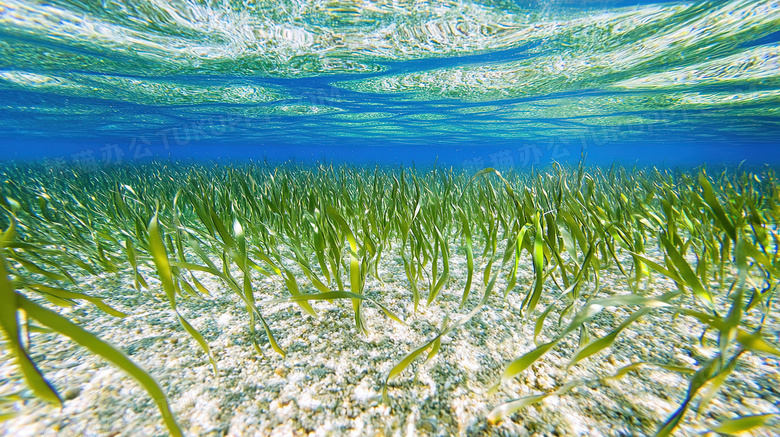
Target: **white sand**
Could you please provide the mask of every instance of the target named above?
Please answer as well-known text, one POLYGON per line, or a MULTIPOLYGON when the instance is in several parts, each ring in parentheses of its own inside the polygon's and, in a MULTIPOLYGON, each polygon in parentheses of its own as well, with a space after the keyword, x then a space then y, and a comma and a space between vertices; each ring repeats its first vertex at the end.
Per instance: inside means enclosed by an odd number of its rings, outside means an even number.
MULTIPOLYGON (((574 378, 595 379, 615 372, 620 367, 639 360, 693 366, 716 351, 698 346, 701 329, 692 320, 656 311, 622 333, 612 348, 572 368, 567 376, 564 368, 578 345, 578 335, 572 335, 493 396, 486 394, 510 361, 533 348, 533 321, 525 321, 518 309, 532 282, 532 268, 527 264, 521 268, 516 290, 503 302, 503 281, 499 281, 489 306, 465 326, 443 339, 440 354, 423 367, 424 354, 389 384, 390 405, 382 404, 381 385, 392 367, 415 348, 434 335, 446 313, 455 319, 468 311, 457 309, 465 279, 465 257, 453 257, 453 279, 429 309, 423 304, 428 293, 424 289, 419 313, 413 314, 412 298, 399 260, 387 254, 380 270, 386 286, 370 279, 365 292, 407 321, 406 326, 394 322, 369 303, 363 306, 369 335, 357 335, 350 302, 313 302, 318 318, 305 315, 295 303, 267 304, 269 300, 288 295, 281 280, 255 280, 258 304, 288 358, 273 352, 258 322, 258 338, 266 356, 257 356, 249 340, 246 312, 239 298, 215 282, 203 279, 214 297, 178 300, 180 311, 207 339, 217 360, 221 375, 215 377, 207 357, 178 324, 167 304, 136 293, 130 284, 96 279, 94 285, 110 304, 131 313, 125 320, 109 317, 87 303, 61 312, 122 349, 160 382, 186 435, 194 436, 381 435, 542 435, 619 436, 652 434, 680 403, 687 389, 687 379, 675 373, 648 366, 619 380, 579 387, 563 397, 553 396, 491 427, 485 415, 498 404, 522 396, 546 392, 574 378)), ((132 378, 60 335, 33 333, 32 355, 60 393, 69 397, 61 411, 33 398, 7 353, 0 355, 1 396, 21 391, 24 399, 13 404, 19 415, 0 424, 0 433, 11 436, 144 436, 168 434, 154 403, 132 378)), ((777 359, 747 353, 725 386, 699 418, 690 410, 677 435, 697 435, 724 418, 779 411, 780 395, 777 359)), ((625 309, 609 309, 589 323, 591 339, 605 335, 630 313, 625 309)), ((601 296, 629 293, 625 280, 618 274, 603 272, 601 296)), ((539 342, 552 338, 559 330, 557 310, 546 322, 539 342)), ((481 269, 478 265, 468 309, 482 297, 481 269)), ((540 313, 558 292, 548 288, 535 313, 540 313)), ((674 285, 660 278, 651 287, 654 295, 674 285)), ((776 426, 753 434, 763 436, 780 435, 776 426)), ((777 339, 777 319, 772 320, 772 338, 777 339)))

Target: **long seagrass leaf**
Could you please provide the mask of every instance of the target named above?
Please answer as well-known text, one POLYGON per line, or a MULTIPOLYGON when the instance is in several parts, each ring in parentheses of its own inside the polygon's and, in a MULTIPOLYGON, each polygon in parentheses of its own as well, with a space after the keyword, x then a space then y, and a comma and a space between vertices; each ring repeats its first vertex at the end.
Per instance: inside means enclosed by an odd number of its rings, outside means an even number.
POLYGON ((21 308, 25 310, 29 316, 33 318, 39 323, 57 332, 70 338, 93 353, 101 356, 115 365, 137 380, 151 396, 161 412, 166 425, 171 435, 179 437, 183 435, 177 423, 174 418, 165 394, 151 375, 139 367, 122 352, 75 324, 56 313, 40 306, 17 294, 21 308))
POLYGON ((8 276, 5 257, 5 242, 11 240, 15 232, 15 222, 13 219, 10 226, 3 236, 3 241, 0 245, 0 299, 3 303, 0 307, 0 326, 4 332, 6 340, 10 343, 10 348, 20 366, 27 385, 32 389, 36 396, 47 402, 59 405, 63 404, 56 390, 44 377, 21 344, 17 315, 17 311, 21 304, 20 300, 22 296, 16 293, 8 276))

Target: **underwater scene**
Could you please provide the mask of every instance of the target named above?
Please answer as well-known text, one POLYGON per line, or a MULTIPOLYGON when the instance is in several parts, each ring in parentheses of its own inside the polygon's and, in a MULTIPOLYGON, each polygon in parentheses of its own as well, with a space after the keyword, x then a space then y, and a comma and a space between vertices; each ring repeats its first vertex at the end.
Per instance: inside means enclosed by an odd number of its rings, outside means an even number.
POLYGON ((514 0, 250 0, 0 0, 0 436, 779 436, 780 432, 780 228, 780 1, 514 0))

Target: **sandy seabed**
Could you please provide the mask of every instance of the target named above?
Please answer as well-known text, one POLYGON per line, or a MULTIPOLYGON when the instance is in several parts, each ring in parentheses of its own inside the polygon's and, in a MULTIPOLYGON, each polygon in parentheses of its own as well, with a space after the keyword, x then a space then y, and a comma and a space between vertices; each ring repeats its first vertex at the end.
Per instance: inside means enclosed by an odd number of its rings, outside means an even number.
MULTIPOLYGON (((393 321, 369 302, 363 305, 368 335, 356 332, 351 301, 312 302, 318 317, 308 316, 297 304, 271 301, 289 295, 280 279, 255 280, 257 302, 287 358, 273 352, 258 322, 258 340, 265 355, 259 356, 250 342, 247 313, 240 298, 216 282, 202 278, 213 295, 202 299, 178 299, 179 312, 206 338, 219 365, 219 377, 196 342, 181 328, 167 303, 110 278, 89 280, 106 302, 131 314, 123 319, 110 317, 88 304, 59 311, 123 350, 159 381, 186 436, 376 435, 381 436, 449 435, 470 436, 613 436, 652 435, 677 408, 688 390, 687 376, 647 365, 621 379, 595 383, 601 377, 613 374, 621 367, 639 361, 695 367, 717 351, 700 345, 701 327, 692 320, 656 310, 623 331, 611 348, 565 371, 567 363, 579 345, 579 334, 570 335, 515 379, 505 384, 493 395, 487 394, 509 362, 534 348, 534 320, 526 320, 519 308, 532 283, 532 266, 522 264, 515 289, 503 300, 503 281, 499 280, 488 305, 467 324, 443 338, 440 353, 423 366, 425 353, 389 384, 390 405, 382 403, 382 384, 392 368, 406 355, 435 336, 446 314, 455 320, 477 304, 484 291, 478 264, 467 309, 458 310, 466 274, 465 257, 452 257, 452 280, 430 307, 425 307, 426 287, 417 314, 400 259, 384 258, 379 272, 384 284, 370 278, 364 292, 405 320, 406 326, 393 321), (561 396, 551 396, 492 426, 485 417, 497 405, 519 397, 548 392, 574 379, 594 380, 561 396)), ((62 410, 32 398, 8 352, 0 356, 0 397, 21 391, 22 400, 16 402, 17 416, 0 423, 0 433, 10 436, 163 436, 168 434, 154 401, 131 377, 61 335, 32 332, 32 356, 66 401, 62 410)), ((747 353, 708 408, 697 416, 695 403, 675 435, 699 435, 725 418, 780 411, 780 380, 778 359, 747 353)), ((630 308, 609 308, 588 323, 591 340, 606 335, 630 314, 630 308)), ((599 297, 629 293, 626 281, 619 272, 603 271, 599 297)), ((538 339, 540 344, 559 333, 571 317, 558 327, 558 307, 550 314, 538 339)), ((664 278, 654 278, 648 292, 655 296, 676 286, 664 278)), ((548 280, 535 317, 559 294, 548 280)), ((777 421, 752 435, 780 436, 777 421)), ((777 339, 778 319, 769 320, 769 338, 777 339)), ((583 293, 591 292, 594 284, 585 284, 583 293)))

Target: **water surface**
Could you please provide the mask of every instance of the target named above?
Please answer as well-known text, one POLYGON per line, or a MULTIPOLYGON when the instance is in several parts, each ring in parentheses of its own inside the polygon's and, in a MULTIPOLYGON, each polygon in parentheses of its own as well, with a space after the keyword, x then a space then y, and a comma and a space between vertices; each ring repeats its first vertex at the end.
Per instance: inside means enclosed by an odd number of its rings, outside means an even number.
POLYGON ((582 151, 601 158, 691 160, 714 156, 726 160, 773 161, 780 123, 780 1, 651 2, 604 1, 218 1, 55 1, 1 0, 0 5, 0 132, 3 158, 48 155, 71 161, 90 157, 106 163, 169 155, 259 156, 264 154, 318 157, 341 151, 359 160, 377 155, 391 161, 405 157, 491 164, 512 164, 516 166, 579 158, 582 151))

